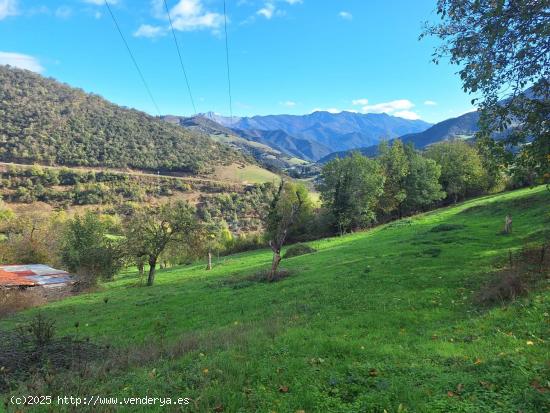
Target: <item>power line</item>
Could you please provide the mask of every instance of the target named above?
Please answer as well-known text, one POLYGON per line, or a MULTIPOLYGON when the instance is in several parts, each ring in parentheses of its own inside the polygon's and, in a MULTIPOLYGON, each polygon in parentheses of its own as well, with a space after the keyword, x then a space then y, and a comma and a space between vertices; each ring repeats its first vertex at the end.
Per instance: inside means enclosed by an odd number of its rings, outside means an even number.
POLYGON ((155 100, 139 66, 125 38, 107 0, 103 0, 111 16, 119 34, 122 39, 131 58, 142 81, 153 104, 159 116, 161 116, 160 110, 155 100))
POLYGON ((164 0, 164 3, 168 17, 171 29, 178 54, 181 66, 184 76, 188 91, 195 115, 197 114, 195 103, 192 94, 190 84, 185 67, 177 38, 175 33, 170 14, 168 6, 166 0, 164 0))
POLYGON ((231 79, 230 72, 229 53, 228 38, 227 23, 226 0, 224 0, 224 23, 225 37, 226 57, 227 73, 228 83, 229 101, 230 115, 232 122, 233 120, 232 96, 231 79))

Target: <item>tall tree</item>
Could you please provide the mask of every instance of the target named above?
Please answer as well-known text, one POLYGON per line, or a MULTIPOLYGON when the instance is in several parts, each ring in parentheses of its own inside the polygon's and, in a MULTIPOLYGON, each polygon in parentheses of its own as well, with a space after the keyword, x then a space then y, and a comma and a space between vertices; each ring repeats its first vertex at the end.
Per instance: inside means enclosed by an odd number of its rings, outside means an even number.
POLYGON ((454 140, 452 141, 440 142, 429 147, 426 152, 427 157, 437 162, 441 167, 440 183, 447 194, 447 197, 454 202, 467 196, 481 193, 487 189, 487 176, 483 168, 481 158, 476 150, 465 142, 460 140, 454 140))
POLYGON ((442 22, 428 25, 421 37, 432 35, 440 39, 443 43, 434 51, 434 62, 438 62, 443 58, 450 57, 451 63, 461 66, 459 72, 465 92, 477 94, 481 97, 472 101, 478 101, 481 115, 479 136, 489 137, 485 142, 490 142, 492 133, 496 131, 513 130, 505 142, 488 146, 501 151, 509 144, 516 145, 532 140, 530 144, 522 145, 523 159, 528 158, 531 167, 541 179, 546 179, 550 182, 550 64, 550 8, 547 0, 437 0, 437 10, 442 22))
POLYGON ((151 206, 138 211, 131 217, 127 227, 127 232, 126 236, 129 248, 136 257, 146 256, 150 267, 147 282, 148 287, 154 284, 157 263, 160 256, 169 245, 179 243, 192 242, 196 233, 201 229, 196 217, 194 208, 186 202, 179 201, 174 203, 168 203, 161 206, 151 206))
POLYGON ((446 196, 439 181, 441 174, 441 166, 433 160, 424 157, 412 147, 407 147, 407 155, 409 162, 409 172, 405 179, 404 185, 406 192, 406 198, 402 205, 402 209, 409 214, 423 210, 446 196))
POLYGON ((124 255, 120 240, 108 237, 109 224, 105 222, 95 213, 89 211, 82 216, 78 215, 68 222, 61 243, 61 259, 70 271, 75 273, 79 276, 82 286, 94 285, 98 278, 110 279, 122 268, 124 255))
POLYGON ((326 164, 321 172, 319 188, 324 205, 331 211, 337 231, 341 234, 354 229, 364 227, 375 219, 375 209, 382 194, 385 180, 380 166, 378 162, 363 156, 358 153, 353 153, 352 156, 341 159, 337 158, 326 164))
POLYGON ((311 204, 307 190, 303 185, 294 183, 281 181, 278 191, 274 195, 266 220, 267 234, 269 240, 269 244, 273 252, 272 266, 268 274, 268 280, 271 281, 276 277, 278 268, 281 260, 281 250, 289 235, 289 234, 300 221, 304 213, 311 204))
POLYGON ((408 195, 405 186, 405 182, 410 170, 409 160, 405 151, 404 145, 401 140, 397 139, 392 142, 391 146, 385 141, 379 145, 379 155, 378 159, 382 167, 385 177, 384 190, 380 200, 380 209, 386 214, 390 214, 396 211, 401 218, 402 212, 402 205, 408 195))

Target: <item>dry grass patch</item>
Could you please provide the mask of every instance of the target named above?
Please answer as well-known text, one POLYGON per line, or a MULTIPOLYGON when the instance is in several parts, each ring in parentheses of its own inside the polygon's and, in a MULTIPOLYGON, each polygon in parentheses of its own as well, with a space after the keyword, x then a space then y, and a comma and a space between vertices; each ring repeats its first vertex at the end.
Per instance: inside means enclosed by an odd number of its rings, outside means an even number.
POLYGON ((545 244, 535 247, 524 247, 518 254, 514 255, 510 253, 507 266, 496 273, 481 289, 474 298, 475 303, 482 306, 486 306, 495 305, 511 301, 527 294, 531 291, 537 289, 550 278, 550 244, 545 244))

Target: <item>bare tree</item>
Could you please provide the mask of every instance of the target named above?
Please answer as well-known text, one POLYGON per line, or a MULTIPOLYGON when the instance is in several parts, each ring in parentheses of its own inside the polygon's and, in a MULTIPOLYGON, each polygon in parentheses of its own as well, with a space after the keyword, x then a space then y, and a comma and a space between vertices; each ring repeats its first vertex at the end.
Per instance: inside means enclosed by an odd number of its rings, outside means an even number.
POLYGON ((303 187, 296 187, 295 185, 281 181, 279 188, 273 199, 267 219, 267 223, 269 238, 269 244, 273 252, 272 266, 267 276, 268 281, 272 281, 276 276, 279 265, 281 261, 281 250, 288 236, 289 231, 296 221, 304 205, 304 192, 307 197, 307 193, 303 187))

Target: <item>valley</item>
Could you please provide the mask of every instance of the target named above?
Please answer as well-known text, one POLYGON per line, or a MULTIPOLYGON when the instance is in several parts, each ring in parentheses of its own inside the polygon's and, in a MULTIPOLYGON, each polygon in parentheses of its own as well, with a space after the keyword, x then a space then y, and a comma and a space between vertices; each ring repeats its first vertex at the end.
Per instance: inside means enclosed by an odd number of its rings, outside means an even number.
POLYGON ((550 54, 548 1, 438 0, 383 2, 347 2, 300 0, 94 0, 62 1, 0 0, 0 409, 0 413, 100 412, 293 413, 550 413, 550 54))

